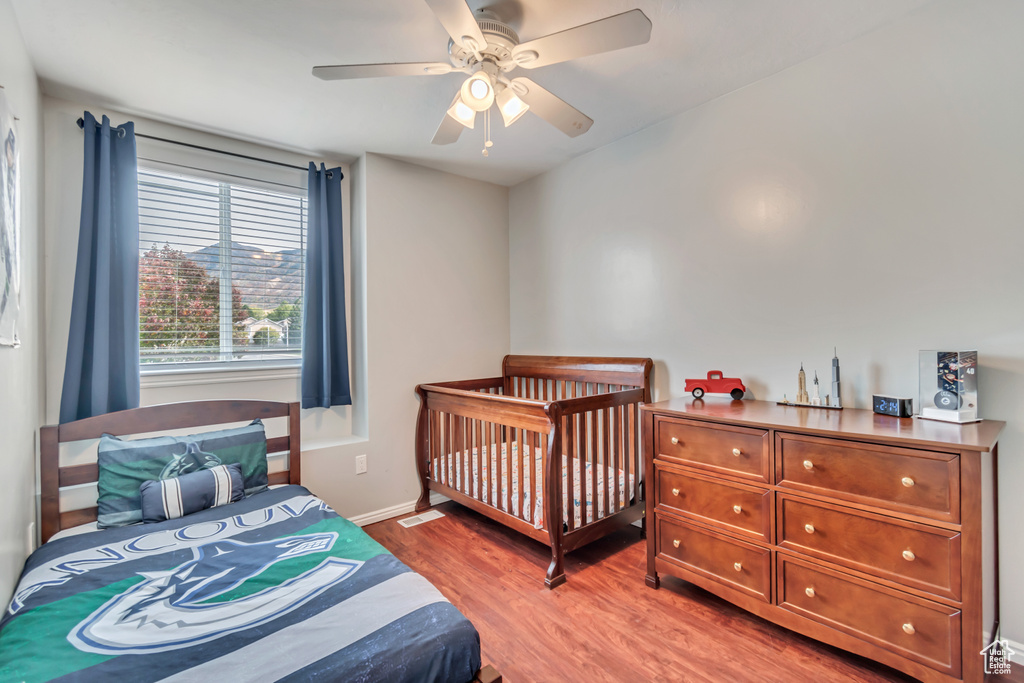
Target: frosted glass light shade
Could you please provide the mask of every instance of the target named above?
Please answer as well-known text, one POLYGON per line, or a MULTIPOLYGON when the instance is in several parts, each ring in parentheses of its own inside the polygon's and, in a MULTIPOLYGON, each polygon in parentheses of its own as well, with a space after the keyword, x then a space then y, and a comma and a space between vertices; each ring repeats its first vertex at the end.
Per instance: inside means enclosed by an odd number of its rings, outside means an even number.
POLYGON ((467 79, 462 86, 460 94, 464 104, 473 110, 479 112, 484 111, 490 107, 494 101, 494 89, 490 78, 484 71, 479 71, 467 79))
POLYGON ((499 92, 496 96, 496 101, 506 127, 513 123, 529 110, 529 106, 513 92, 512 88, 506 87, 499 92))
POLYGON ((476 111, 475 111, 463 102, 461 96, 457 96, 451 107, 447 110, 447 114, 467 128, 473 129, 475 124, 476 111))

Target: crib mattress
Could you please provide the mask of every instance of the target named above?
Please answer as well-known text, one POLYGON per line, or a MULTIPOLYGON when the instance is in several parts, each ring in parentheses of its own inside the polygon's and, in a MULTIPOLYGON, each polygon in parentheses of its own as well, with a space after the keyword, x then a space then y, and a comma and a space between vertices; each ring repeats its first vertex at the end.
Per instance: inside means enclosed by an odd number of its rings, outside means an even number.
MULTIPOLYGON (((471 474, 471 496, 507 513, 507 494, 511 499, 511 515, 520 517, 518 494, 521 460, 532 461, 529 446, 523 445, 523 458, 519 457, 519 442, 512 442, 512 456, 508 457, 506 443, 484 446, 480 455, 480 472, 477 471, 477 448, 448 455, 445 469, 435 457, 433 464, 434 479, 458 490, 463 490, 462 478, 467 468, 462 459, 468 457, 471 474), (490 483, 481 493, 482 481, 490 483), (500 467, 497 461, 500 453, 500 467)), ((634 487, 635 475, 632 471, 626 476, 625 470, 606 467, 597 466, 597 487, 593 486, 593 462, 585 462, 582 487, 580 480, 580 463, 578 458, 562 455, 562 497, 563 523, 568 523, 568 513, 572 509, 575 528, 604 517, 605 479, 618 484, 618 500, 629 502, 634 487), (573 474, 573 485, 571 491, 567 485, 570 470, 573 474), (572 493, 572 507, 568 504, 572 493)), ((542 463, 538 455, 532 468, 524 467, 523 496, 523 513, 521 517, 539 529, 544 528, 543 484, 542 463)))

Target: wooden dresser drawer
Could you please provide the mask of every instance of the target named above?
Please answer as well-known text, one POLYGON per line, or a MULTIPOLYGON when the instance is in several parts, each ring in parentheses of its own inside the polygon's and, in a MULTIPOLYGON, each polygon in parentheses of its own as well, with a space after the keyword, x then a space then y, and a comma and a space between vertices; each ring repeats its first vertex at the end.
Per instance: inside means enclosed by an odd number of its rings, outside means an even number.
POLYGON ((767 602, 771 602, 771 552, 767 549, 745 543, 705 529, 665 518, 659 515, 657 522, 658 555, 687 569, 767 602))
POLYGON ((769 442, 767 430, 658 418, 656 422, 657 437, 656 448, 658 458, 717 473, 730 475, 767 483, 770 477, 769 442))
POLYGON ((783 608, 857 637, 953 676, 959 676, 961 667, 960 654, 960 610, 910 596, 823 568, 811 566, 779 552, 778 604, 783 608))
POLYGON ((771 493, 765 489, 741 484, 729 483, 694 473, 684 474, 661 467, 656 465, 657 495, 656 501, 659 509, 724 527, 735 534, 746 535, 763 542, 771 542, 771 493))
POLYGON ((782 494, 778 496, 778 546, 837 563, 915 588, 955 600, 960 600, 960 533, 850 509, 841 506, 809 501, 782 494))
POLYGON ((823 495, 944 521, 959 522, 959 483, 958 456, 954 454, 777 433, 776 437, 777 481, 779 487, 823 495))

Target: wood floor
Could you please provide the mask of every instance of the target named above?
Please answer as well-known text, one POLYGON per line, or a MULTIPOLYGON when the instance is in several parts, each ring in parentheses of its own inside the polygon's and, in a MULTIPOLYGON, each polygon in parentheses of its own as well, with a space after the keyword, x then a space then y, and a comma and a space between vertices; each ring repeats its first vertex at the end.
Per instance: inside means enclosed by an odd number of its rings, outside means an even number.
MULTIPOLYGON (((645 586, 645 547, 638 528, 629 528, 565 556, 568 582, 552 592, 542 585, 550 554, 548 548, 452 502, 437 507, 447 516, 407 529, 393 519, 367 526, 363 529, 432 583, 473 622, 481 636, 483 661, 497 667, 507 683, 534 683, 576 680, 619 682, 658 681, 844 681, 865 682, 914 680, 886 667, 811 640, 764 621, 690 584, 664 576, 659 591, 645 586)), ((994 683, 1024 683, 1022 668, 1014 666, 1013 676, 991 676, 994 683)))

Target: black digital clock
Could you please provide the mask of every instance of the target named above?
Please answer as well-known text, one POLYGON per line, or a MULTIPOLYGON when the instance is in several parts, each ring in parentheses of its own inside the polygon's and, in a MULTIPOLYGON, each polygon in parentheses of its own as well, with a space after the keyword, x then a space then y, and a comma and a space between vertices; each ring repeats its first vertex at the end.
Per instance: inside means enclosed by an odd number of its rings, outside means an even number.
POLYGON ((882 395, 874 395, 872 408, 875 413, 899 417, 909 417, 913 415, 912 399, 886 396, 882 395))

